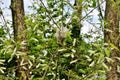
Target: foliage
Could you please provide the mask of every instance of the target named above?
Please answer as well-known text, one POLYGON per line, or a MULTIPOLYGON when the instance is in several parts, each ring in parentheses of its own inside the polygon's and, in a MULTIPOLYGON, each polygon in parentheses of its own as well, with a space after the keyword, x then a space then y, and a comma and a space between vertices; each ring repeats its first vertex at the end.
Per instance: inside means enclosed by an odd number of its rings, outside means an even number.
MULTIPOLYGON (((29 8, 33 9, 34 13, 29 14, 25 17, 27 28, 28 37, 27 35, 28 45, 28 50, 29 48, 28 56, 29 66, 31 74, 31 80, 105 80, 106 78, 105 73, 108 67, 106 66, 105 62, 106 58, 109 62, 110 51, 110 48, 103 48, 103 36, 101 27, 102 23, 102 21, 101 20, 99 26, 99 30, 95 29, 86 34, 79 33, 79 24, 77 24, 78 19, 76 18, 72 18, 74 12, 74 6, 67 0, 46 0, 48 4, 44 4, 44 2, 40 2, 43 0, 34 0, 34 4, 29 8), (67 35, 61 46, 55 36, 57 28, 65 27, 69 30, 65 34, 67 35), (92 36, 94 34, 98 35, 96 37, 92 36), (94 38, 93 42, 90 40, 94 38), (69 22, 69 19, 73 19, 71 20, 69 22)), ((11 80, 16 80, 15 71, 17 67, 16 64, 17 61, 16 56, 19 54, 16 54, 16 47, 14 47, 15 42, 14 42, 13 38, 6 38, 7 34, 4 28, 0 27, 0 79, 11 80)), ((97 4, 96 0, 88 0, 84 1, 84 0, 83 1, 84 6, 83 11, 85 11, 96 8, 97 4)), ((82 21, 89 21, 92 16, 88 14, 82 21)), ((82 24, 81 27, 84 27, 84 24, 82 24)))

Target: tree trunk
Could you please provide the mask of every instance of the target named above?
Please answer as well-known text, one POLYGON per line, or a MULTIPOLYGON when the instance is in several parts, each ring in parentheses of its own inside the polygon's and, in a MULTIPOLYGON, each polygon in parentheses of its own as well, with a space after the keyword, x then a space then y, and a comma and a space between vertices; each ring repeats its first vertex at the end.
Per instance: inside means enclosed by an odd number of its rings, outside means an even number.
POLYGON ((16 43, 15 46, 17 49, 16 53, 17 57, 17 64, 16 73, 16 77, 17 77, 22 80, 29 80, 30 75, 29 72, 30 72, 28 67, 27 54, 28 50, 27 45, 27 37, 26 39, 27 35, 27 31, 26 33, 27 28, 25 23, 24 14, 24 7, 23 0, 11 0, 11 5, 12 15, 13 23, 14 35, 14 39, 16 43), (22 55, 23 54, 25 55, 22 55))
POLYGON ((117 70, 117 65, 118 65, 120 64, 116 59, 116 57, 120 57, 120 52, 118 51, 119 47, 119 5, 113 0, 106 0, 106 4, 105 19, 104 34, 104 42, 109 44, 107 45, 109 46, 105 46, 105 48, 107 47, 111 48, 111 52, 110 57, 113 61, 109 63, 110 62, 106 62, 107 66, 111 69, 107 72, 107 80, 120 80, 120 74, 117 70), (111 46, 113 45, 116 47, 111 46))

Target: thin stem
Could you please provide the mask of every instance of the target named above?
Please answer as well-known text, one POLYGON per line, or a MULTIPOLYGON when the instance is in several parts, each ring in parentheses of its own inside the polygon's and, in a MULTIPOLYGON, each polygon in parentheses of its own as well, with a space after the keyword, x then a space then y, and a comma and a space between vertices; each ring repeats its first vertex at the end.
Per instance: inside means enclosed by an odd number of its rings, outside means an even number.
POLYGON ((97 8, 102 4, 106 1, 104 1, 99 5, 97 6, 89 12, 77 22, 80 22, 84 19, 90 14, 97 8))
MULTIPOLYGON (((4 16, 3 13, 1 15, 4 22, 5 28, 6 26, 6 30, 8 33, 10 39, 11 37, 8 26, 7 25, 7 21, 6 21, 4 16)), ((1 6, 0 9, 2 12, 1 6)))
POLYGON ((57 76, 59 76, 59 66, 60 62, 59 64, 60 60, 60 52, 57 52, 58 60, 57 58, 56 67, 55 79, 53 80, 57 80, 57 76))
POLYGON ((46 10, 49 15, 48 14, 49 17, 57 27, 60 31, 61 30, 59 26, 55 21, 51 15, 50 14, 48 10, 44 4, 42 0, 40 0, 41 3, 46 10))

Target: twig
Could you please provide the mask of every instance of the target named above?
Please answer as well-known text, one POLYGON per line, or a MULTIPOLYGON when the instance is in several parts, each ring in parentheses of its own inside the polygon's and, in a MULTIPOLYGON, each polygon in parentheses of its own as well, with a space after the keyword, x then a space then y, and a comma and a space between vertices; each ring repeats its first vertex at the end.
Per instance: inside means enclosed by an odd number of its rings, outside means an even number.
POLYGON ((99 0, 97 0, 98 6, 98 10, 100 15, 102 19, 104 19, 101 9, 99 0))
POLYGON ((84 19, 92 12, 102 4, 106 1, 103 1, 102 3, 97 6, 89 12, 82 18, 77 22, 80 22, 84 19))
MULTIPOLYGON (((6 21, 4 16, 3 13, 1 15, 3 19, 4 23, 5 26, 9 36, 9 38, 11 38, 10 34, 9 29, 7 26, 7 21, 6 21)), ((1 6, 0 9, 2 12, 1 6)))
POLYGON ((39 1, 41 2, 43 6, 46 10, 49 15, 48 14, 49 17, 57 27, 60 31, 61 29, 55 21, 50 14, 48 10, 44 4, 42 0, 39 1))
MULTIPOLYGON (((106 1, 103 1, 102 3, 97 6, 88 13, 78 21, 78 23, 82 21, 84 19, 92 12, 102 4, 106 1)), ((74 16, 73 14, 72 16, 69 20, 67 24, 67 27, 70 21, 71 21, 74 16)), ((69 2, 68 4, 74 9, 74 8, 69 2)))
POLYGON ((58 58, 56 64, 56 68, 55 79, 53 80, 57 80, 57 73, 59 77, 59 66, 60 62, 59 64, 60 60, 60 52, 58 50, 57 54, 58 58))

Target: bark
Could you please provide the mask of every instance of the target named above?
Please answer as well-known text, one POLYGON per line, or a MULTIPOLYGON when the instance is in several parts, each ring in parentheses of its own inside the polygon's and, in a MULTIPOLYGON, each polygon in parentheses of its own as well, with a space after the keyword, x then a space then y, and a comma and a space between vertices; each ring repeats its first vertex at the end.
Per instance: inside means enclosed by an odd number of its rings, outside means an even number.
POLYGON ((13 23, 14 37, 15 43, 16 41, 15 47, 17 47, 17 52, 20 52, 15 54, 19 54, 19 56, 17 56, 17 64, 16 73, 16 77, 17 77, 22 80, 29 80, 30 75, 29 72, 30 72, 28 67, 27 56, 27 52, 28 50, 27 45, 27 41, 26 43, 27 39, 27 31, 26 33, 27 28, 25 23, 24 14, 24 5, 23 0, 11 0, 11 7, 12 15, 13 23), (24 53, 24 55, 20 55, 20 53, 24 53), (21 64, 22 60, 23 62, 21 66, 21 64))
POLYGON ((116 57, 120 57, 120 52, 116 49, 110 46, 110 45, 114 45, 115 47, 119 49, 119 5, 113 0, 106 0, 106 4, 105 19, 104 34, 104 42, 109 44, 107 45, 109 46, 104 46, 106 47, 110 47, 111 49, 111 51, 110 58, 114 61, 110 63, 106 62, 106 64, 107 64, 109 68, 111 68, 107 73, 107 80, 120 80, 120 74, 117 70, 117 65, 119 65, 119 63, 116 59, 116 57))

